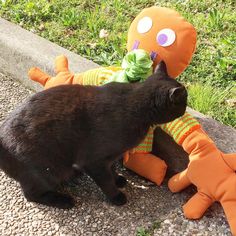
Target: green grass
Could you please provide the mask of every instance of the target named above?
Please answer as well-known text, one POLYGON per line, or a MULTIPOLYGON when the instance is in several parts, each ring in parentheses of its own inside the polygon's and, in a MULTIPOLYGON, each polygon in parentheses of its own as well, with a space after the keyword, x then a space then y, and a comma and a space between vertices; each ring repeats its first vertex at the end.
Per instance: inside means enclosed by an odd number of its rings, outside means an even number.
POLYGON ((134 18, 143 8, 155 5, 170 7, 178 11, 190 22, 194 25, 198 32, 198 41, 197 50, 190 65, 178 79, 187 85, 193 85, 190 94, 190 106, 193 108, 211 116, 225 124, 235 127, 235 122, 236 118, 235 111, 236 107, 230 107, 226 101, 230 98, 236 98, 235 93, 232 93, 230 88, 236 85, 236 36, 235 32, 236 24, 236 5, 234 0, 206 0, 202 1, 194 0, 161 0, 157 1, 149 0, 128 0, 124 1, 116 0, 69 0, 65 1, 57 0, 39 0, 35 1, 29 0, 0 0, 0 16, 11 21, 16 23, 29 30, 87 58, 101 65, 120 64, 122 59, 126 52, 127 31, 131 22, 134 18), (203 98, 202 91, 207 92, 209 87, 213 88, 212 93, 216 91, 220 98, 218 103, 205 99, 208 95, 203 98), (101 29, 106 29, 109 33, 108 38, 99 38, 99 33, 101 29))
POLYGON ((229 105, 227 108, 227 98, 234 97, 236 96, 236 90, 232 88, 229 88, 224 91, 222 91, 207 84, 203 86, 200 84, 193 84, 188 87, 189 98, 189 106, 194 108, 200 112, 207 115, 211 116, 216 119, 222 122, 222 123, 226 123, 230 124, 234 127, 236 127, 236 108, 229 105))
POLYGON ((159 221, 154 222, 150 227, 147 228, 141 227, 140 227, 137 229, 136 236, 151 236, 153 235, 155 230, 159 228, 160 228, 161 224, 161 222, 159 221))
POLYGON ((152 235, 148 232, 149 231, 144 228, 141 227, 137 229, 137 231, 136 236, 150 236, 152 235))

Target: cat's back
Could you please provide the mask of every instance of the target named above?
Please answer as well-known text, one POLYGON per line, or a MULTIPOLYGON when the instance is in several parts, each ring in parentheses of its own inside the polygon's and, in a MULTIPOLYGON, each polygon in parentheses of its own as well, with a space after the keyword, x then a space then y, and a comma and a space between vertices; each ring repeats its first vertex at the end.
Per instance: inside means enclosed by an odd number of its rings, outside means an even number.
POLYGON ((63 85, 59 86, 45 90, 41 92, 37 93, 28 99, 25 104, 23 109, 28 110, 33 115, 34 113, 47 114, 54 118, 54 115, 59 116, 70 112, 77 107, 82 109, 84 104, 88 101, 94 99, 97 93, 96 87, 92 86, 70 85, 63 85))
MULTIPOLYGON (((50 123, 73 119, 73 113, 78 109, 82 110, 87 102, 89 100, 93 100, 97 93, 96 88, 91 86, 69 85, 62 85, 36 93, 27 99, 21 104, 8 116, 0 127, 0 138, 5 137, 14 131, 19 133, 28 131, 28 132, 41 126, 49 125, 50 123)), ((18 135, 15 132, 14 135, 18 135)))

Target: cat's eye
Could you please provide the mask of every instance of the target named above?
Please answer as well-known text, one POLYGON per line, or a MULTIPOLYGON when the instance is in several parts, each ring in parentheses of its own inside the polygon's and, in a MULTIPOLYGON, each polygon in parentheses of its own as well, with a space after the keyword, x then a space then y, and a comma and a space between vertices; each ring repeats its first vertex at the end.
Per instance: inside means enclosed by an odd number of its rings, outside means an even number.
POLYGON ((156 35, 156 40, 159 45, 163 47, 165 47, 169 46, 173 44, 176 38, 176 34, 175 33, 172 29, 166 28, 158 32, 157 37, 156 35))
POLYGON ((137 31, 142 34, 147 32, 152 28, 153 22, 151 18, 149 17, 144 17, 140 20, 139 21, 137 25, 137 31))

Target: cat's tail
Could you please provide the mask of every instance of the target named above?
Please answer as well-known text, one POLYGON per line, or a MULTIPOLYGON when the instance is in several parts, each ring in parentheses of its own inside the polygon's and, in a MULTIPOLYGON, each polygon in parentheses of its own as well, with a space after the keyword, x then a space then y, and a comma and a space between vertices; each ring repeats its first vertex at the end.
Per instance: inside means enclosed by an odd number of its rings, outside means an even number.
POLYGON ((1 139, 0 142, 0 169, 4 170, 5 171, 9 168, 8 165, 9 167, 9 163, 10 157, 8 151, 4 148, 1 142, 1 139))
POLYGON ((1 168, 1 164, 4 158, 4 150, 5 150, 2 144, 1 139, 0 140, 0 166, 1 168))
POLYGON ((0 169, 4 171, 7 175, 15 179, 18 179, 18 175, 22 169, 22 164, 15 158, 14 157, 9 151, 5 149, 0 140, 0 169))

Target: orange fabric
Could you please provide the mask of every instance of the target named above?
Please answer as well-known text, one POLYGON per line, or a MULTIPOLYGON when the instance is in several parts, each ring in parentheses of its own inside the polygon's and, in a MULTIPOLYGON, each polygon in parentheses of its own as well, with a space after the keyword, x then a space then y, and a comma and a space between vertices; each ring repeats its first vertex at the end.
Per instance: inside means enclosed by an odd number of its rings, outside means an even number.
POLYGON ((55 73, 57 74, 61 72, 69 72, 68 65, 68 59, 63 55, 59 55, 61 56, 56 57, 55 62, 55 73))
POLYGON ((236 235, 236 158, 236 154, 224 154, 216 147, 214 143, 206 134, 203 130, 199 129, 194 131, 184 140, 182 145, 184 149, 189 155, 190 162, 187 169, 171 178, 168 184, 171 191, 176 192, 180 191, 191 184, 193 184, 197 187, 198 191, 183 207, 185 216, 191 219, 196 219, 200 218, 211 204, 216 201, 220 202, 224 210, 233 234, 236 235))
POLYGON ((130 154, 126 153, 124 158, 123 161, 124 166, 133 171, 141 176, 146 178, 150 180, 160 186, 162 182, 166 173, 167 167, 166 163, 164 161, 157 157, 149 153, 138 153, 130 154))
POLYGON ((137 17, 133 21, 128 32, 128 40, 127 47, 128 51, 132 50, 136 40, 139 42, 138 48, 143 49, 149 52, 149 53, 153 52, 157 53, 157 57, 154 61, 154 67, 163 59, 166 63, 169 76, 175 78, 184 71, 190 62, 196 47, 196 40, 197 36, 196 31, 192 25, 188 22, 177 12, 172 9, 154 6, 153 7, 147 8, 141 11, 137 17), (157 35, 161 30, 166 28, 170 29, 175 32, 176 38, 173 44, 169 46, 164 47, 157 43, 157 35), (152 20, 152 25, 151 29, 147 32, 143 33, 139 33, 137 28, 139 23, 144 17, 150 17, 152 20))
POLYGON ((52 77, 48 75, 36 67, 30 69, 28 73, 30 79, 35 81, 39 83, 44 86, 45 89, 60 85, 67 84, 81 84, 81 79, 79 75, 80 74, 75 75, 70 72, 68 68, 68 62, 67 58, 63 55, 56 57, 55 64, 55 68, 56 76, 52 77))
MULTIPOLYGON (((194 131, 201 128, 201 127, 200 123, 199 125, 196 125, 189 129, 179 140, 178 144, 181 145, 182 145, 182 144, 186 137, 187 137, 194 131)), ((179 138, 178 136, 177 138, 179 138)))
POLYGON ((51 78, 52 77, 47 74, 43 72, 38 68, 36 67, 34 67, 30 69, 28 73, 29 76, 31 80, 35 81, 39 83, 44 86, 46 86, 44 85, 48 82, 47 81, 51 79, 51 78))

